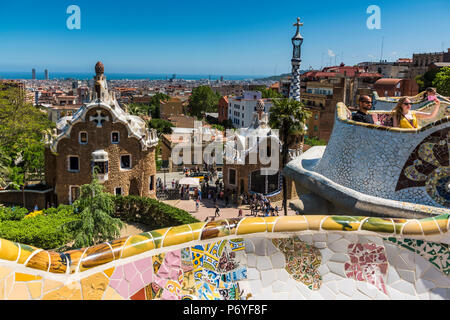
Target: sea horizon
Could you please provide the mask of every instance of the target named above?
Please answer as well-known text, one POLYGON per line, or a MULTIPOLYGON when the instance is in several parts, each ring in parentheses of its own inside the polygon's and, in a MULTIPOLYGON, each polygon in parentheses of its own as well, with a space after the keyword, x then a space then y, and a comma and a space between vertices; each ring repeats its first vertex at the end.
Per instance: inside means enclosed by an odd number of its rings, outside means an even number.
MULTIPOLYGON (((224 80, 251 80, 268 77, 271 75, 232 75, 186 74, 175 74, 176 75, 175 79, 192 80, 220 80, 222 76, 224 80)), ((128 73, 106 73, 105 75, 108 80, 162 80, 171 79, 174 74, 172 73, 164 74, 150 74, 128 73)), ((49 72, 49 80, 62 80, 66 79, 81 80, 91 80, 95 76, 90 72, 49 72)), ((32 80, 32 76, 31 72, 12 72, 14 71, 4 72, 0 71, 0 79, 7 80, 32 80)), ((45 80, 45 76, 44 72, 36 72, 36 80, 45 80)))

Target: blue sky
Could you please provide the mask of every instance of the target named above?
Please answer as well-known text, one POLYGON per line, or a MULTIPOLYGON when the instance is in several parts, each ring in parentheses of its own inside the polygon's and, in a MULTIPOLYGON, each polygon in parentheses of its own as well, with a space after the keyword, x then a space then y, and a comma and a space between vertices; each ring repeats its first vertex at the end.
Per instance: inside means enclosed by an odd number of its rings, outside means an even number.
POLYGON ((304 23, 301 32, 305 39, 302 48, 302 69, 317 68, 342 61, 349 65, 360 62, 380 59, 382 38, 384 37, 384 59, 395 60, 400 57, 412 57, 412 53, 447 50, 450 45, 450 0, 419 1, 415 0, 380 1, 372 0, 297 1, 237 0, 218 1, 214 0, 170 1, 139 0, 117 1, 54 0, 44 1, 23 0, 19 2, 3 1, 0 5, 0 71, 27 71, 34 67, 40 72, 46 68, 53 72, 90 72, 98 60, 103 61, 108 72, 138 73, 219 74, 268 75, 290 72, 290 60, 293 49, 290 40, 296 29, 292 26, 298 15, 304 23), (67 7, 74 4, 81 8, 81 30, 70 30, 66 27, 67 7), (378 5, 381 10, 381 30, 370 30, 365 26, 369 15, 365 12, 369 5, 378 5))

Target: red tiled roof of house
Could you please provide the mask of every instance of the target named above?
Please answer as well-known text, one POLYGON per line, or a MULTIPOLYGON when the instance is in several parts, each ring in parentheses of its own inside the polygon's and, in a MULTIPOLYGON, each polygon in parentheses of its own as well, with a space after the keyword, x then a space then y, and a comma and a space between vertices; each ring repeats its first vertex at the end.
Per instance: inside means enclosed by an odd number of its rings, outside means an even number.
POLYGON ((403 79, 387 78, 383 78, 378 80, 375 82, 375 85, 394 86, 397 85, 403 79))

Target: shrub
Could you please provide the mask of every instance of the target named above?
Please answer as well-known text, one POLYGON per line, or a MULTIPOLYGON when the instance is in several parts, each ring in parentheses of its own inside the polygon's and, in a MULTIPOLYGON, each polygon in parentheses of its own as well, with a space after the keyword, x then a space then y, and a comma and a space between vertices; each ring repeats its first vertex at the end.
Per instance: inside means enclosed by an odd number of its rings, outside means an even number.
POLYGON ((33 246, 44 249, 54 249, 62 246, 73 240, 73 235, 62 230, 61 226, 68 222, 77 220, 78 216, 73 211, 70 206, 61 206, 57 209, 53 208, 44 211, 42 215, 39 215, 31 219, 27 219, 3 221, 0 224, 0 238, 3 238, 12 241, 33 246))
POLYGON ((142 223, 148 226, 152 229, 164 228, 172 226, 194 223, 199 221, 185 211, 151 198, 134 196, 115 196, 115 216, 126 222, 137 222, 142 223))
POLYGON ((19 221, 23 219, 28 213, 28 211, 26 208, 16 207, 0 207, 0 222, 7 221, 19 221))

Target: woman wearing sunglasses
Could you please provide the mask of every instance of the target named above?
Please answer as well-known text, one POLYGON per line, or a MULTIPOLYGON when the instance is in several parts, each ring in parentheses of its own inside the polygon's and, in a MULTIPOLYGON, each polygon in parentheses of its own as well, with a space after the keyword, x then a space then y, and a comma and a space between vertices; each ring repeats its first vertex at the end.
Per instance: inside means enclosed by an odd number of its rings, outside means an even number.
POLYGON ((415 129, 419 128, 418 123, 418 119, 426 119, 435 118, 439 112, 440 102, 435 96, 428 96, 428 101, 435 101, 435 106, 432 113, 428 113, 416 111, 411 111, 412 101, 406 97, 400 98, 396 106, 393 110, 393 123, 394 127, 409 129, 415 129))

